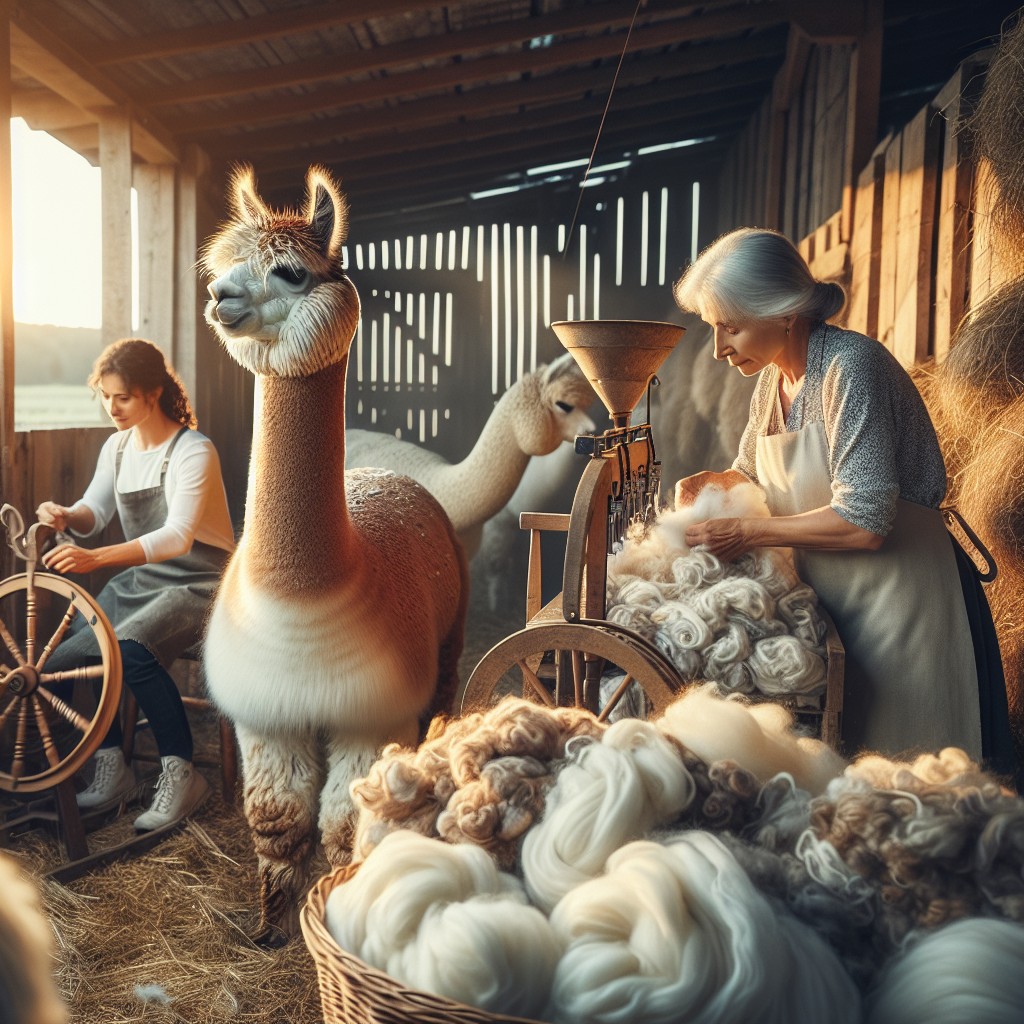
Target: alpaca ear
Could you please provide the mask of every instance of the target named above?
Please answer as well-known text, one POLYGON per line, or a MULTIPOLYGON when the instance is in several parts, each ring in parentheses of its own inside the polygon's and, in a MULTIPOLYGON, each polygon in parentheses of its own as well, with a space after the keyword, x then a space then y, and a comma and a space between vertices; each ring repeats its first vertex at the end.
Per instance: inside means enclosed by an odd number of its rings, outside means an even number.
POLYGON ((258 195, 254 170, 251 165, 238 165, 233 174, 230 185, 231 197, 236 215, 240 219, 254 226, 264 222, 269 218, 270 212, 258 195))
POLYGON ((318 247, 329 260, 336 261, 340 256, 341 247, 347 235, 348 221, 348 207, 343 193, 325 168, 314 165, 309 168, 306 179, 307 195, 305 216, 318 247))
POLYGON ((583 375, 571 353, 565 352, 543 368, 541 378, 542 384, 546 385, 568 374, 583 375))

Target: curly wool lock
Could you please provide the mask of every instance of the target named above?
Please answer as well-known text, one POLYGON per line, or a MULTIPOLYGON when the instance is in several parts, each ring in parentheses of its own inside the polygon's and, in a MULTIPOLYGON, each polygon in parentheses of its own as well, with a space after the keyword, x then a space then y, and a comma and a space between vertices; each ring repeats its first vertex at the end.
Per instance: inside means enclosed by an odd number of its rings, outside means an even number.
POLYGON ((931 929, 962 918, 984 914, 1024 922, 1024 801, 1008 792, 955 749, 927 755, 911 763, 889 762, 875 755, 853 765, 810 804, 810 834, 833 850, 851 872, 870 883, 880 895, 880 911, 876 926, 882 940, 894 946, 915 928, 931 929))
POLYGON ((823 643, 825 628, 813 591, 797 579, 791 558, 778 549, 754 550, 727 564, 703 548, 690 549, 684 540, 687 525, 723 515, 765 516, 768 510, 762 490, 748 482, 725 490, 714 484, 703 487, 692 505, 662 512, 648 531, 636 526, 608 563, 607 618, 640 634, 666 654, 685 680, 702 679, 716 682, 723 691, 737 693, 796 694, 811 698, 823 693, 827 675, 823 643))
POLYGON ((353 782, 350 793, 357 812, 353 845, 354 859, 363 860, 386 835, 402 827, 433 837, 443 834, 457 841, 481 842, 506 865, 515 860, 517 840, 543 808, 544 795, 565 753, 566 744, 577 737, 598 737, 607 727, 588 712, 573 708, 546 709, 523 699, 507 697, 494 708, 458 719, 436 721, 426 739, 415 751, 390 744, 364 777, 353 782))

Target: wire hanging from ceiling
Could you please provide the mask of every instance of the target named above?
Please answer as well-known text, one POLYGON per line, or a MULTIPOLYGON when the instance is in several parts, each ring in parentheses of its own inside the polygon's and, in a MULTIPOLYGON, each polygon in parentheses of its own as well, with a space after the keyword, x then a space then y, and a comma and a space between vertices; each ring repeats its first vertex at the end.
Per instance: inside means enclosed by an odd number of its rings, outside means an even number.
POLYGON ((564 262, 569 248, 582 203, 587 180, 594 162, 603 129, 617 84, 619 76, 630 41, 635 24, 641 9, 646 5, 647 0, 638 0, 637 4, 630 22, 609 91, 605 106, 600 121, 588 162, 578 188, 577 201, 561 254, 564 262))

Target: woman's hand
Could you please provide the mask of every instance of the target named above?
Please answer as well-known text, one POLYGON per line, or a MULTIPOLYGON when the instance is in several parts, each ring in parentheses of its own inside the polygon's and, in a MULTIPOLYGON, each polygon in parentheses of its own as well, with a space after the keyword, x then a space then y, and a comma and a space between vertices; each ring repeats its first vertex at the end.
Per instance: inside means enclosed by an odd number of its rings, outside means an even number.
POLYGON ((101 561, 95 550, 80 547, 76 545, 64 543, 43 554, 42 560, 47 569, 64 574, 87 574, 93 571, 101 565, 101 561))
POLYGON ((737 518, 717 518, 692 525, 685 530, 685 541, 690 547, 703 546, 723 561, 733 561, 756 546, 748 528, 748 520, 737 518))
POLYGON ((43 501, 36 510, 36 516, 39 522, 54 528, 57 532, 63 532, 67 530, 71 513, 71 509, 51 501, 43 501))

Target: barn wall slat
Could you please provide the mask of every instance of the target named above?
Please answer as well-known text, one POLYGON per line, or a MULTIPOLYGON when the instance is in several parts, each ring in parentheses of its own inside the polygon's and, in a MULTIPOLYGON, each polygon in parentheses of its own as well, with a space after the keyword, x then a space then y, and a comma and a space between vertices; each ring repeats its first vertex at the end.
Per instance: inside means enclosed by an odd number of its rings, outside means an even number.
POLYGON ((929 353, 933 281, 932 260, 933 255, 936 188, 936 169, 941 137, 941 123, 930 106, 925 106, 903 130, 896 250, 897 255, 892 350, 900 361, 908 365, 923 360, 929 353))

